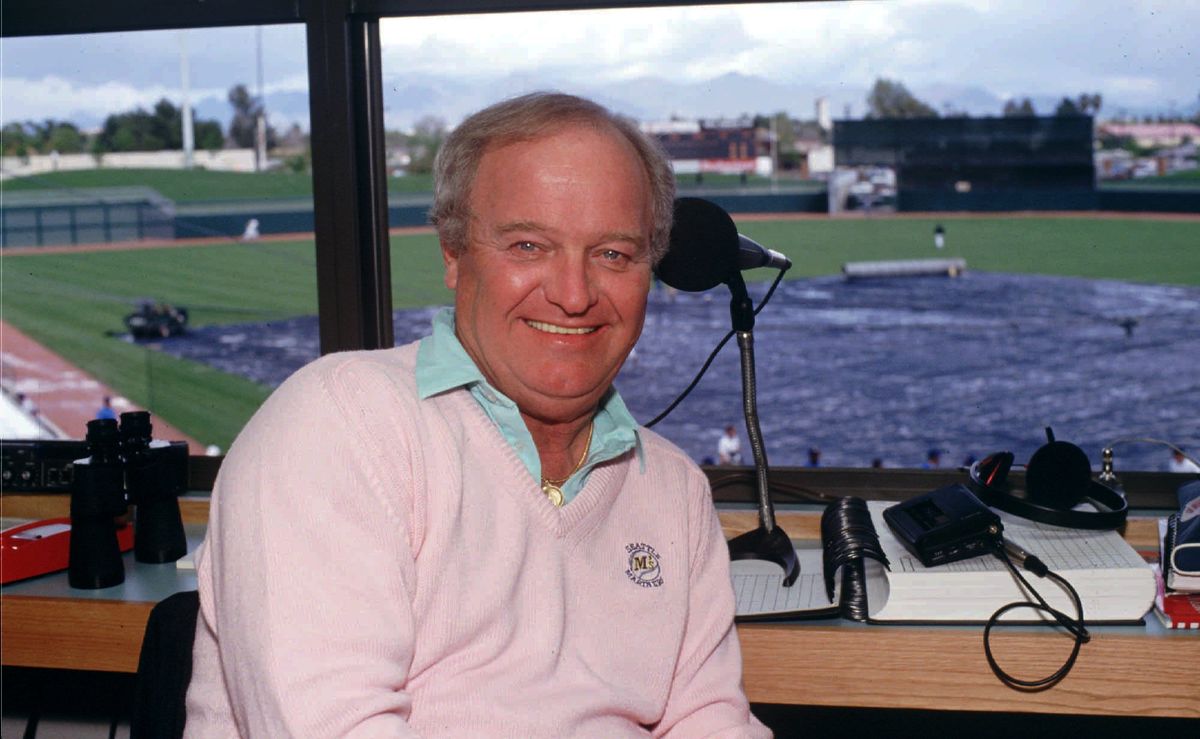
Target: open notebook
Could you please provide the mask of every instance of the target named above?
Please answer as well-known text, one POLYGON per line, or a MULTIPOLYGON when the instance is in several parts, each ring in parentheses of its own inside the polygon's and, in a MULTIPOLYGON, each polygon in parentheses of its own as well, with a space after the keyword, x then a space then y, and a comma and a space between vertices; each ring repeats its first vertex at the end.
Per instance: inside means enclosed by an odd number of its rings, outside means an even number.
MULTIPOLYGON (((987 555, 929 568, 909 553, 884 522, 881 512, 892 503, 871 500, 863 509, 866 520, 855 536, 874 536, 891 569, 868 557, 840 568, 827 579, 823 562, 825 551, 835 549, 836 542, 796 542, 802 572, 791 587, 782 586, 783 573, 777 565, 755 560, 734 561, 731 566, 739 621, 843 617, 872 622, 913 623, 985 623, 995 610, 1010 602, 1027 600, 1016 579, 996 557, 987 555)), ((1084 619, 1089 623, 1138 622, 1153 605, 1156 588, 1154 571, 1116 531, 1087 531, 1040 524, 1000 512, 1006 537, 1039 558, 1076 588, 1083 603, 1084 619)), ((1067 613, 1075 612, 1068 595, 1052 581, 1023 573, 1052 606, 1067 613)), ((1034 610, 1018 609, 1005 615, 1005 620, 1028 621, 1041 618, 1034 610)))

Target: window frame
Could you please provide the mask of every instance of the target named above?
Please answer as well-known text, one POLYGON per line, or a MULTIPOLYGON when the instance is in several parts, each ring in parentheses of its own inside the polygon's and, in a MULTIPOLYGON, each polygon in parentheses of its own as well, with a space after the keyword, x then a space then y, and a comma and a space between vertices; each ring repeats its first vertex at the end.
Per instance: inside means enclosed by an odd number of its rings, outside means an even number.
MULTIPOLYGON (((711 0, 205 0, 111 0, 95 13, 82 13, 76 0, 7 0, 0 5, 0 37, 10 37, 300 23, 306 26, 320 353, 391 347, 393 338, 379 18, 483 13, 722 4, 711 0)), ((812 470, 776 466, 772 474, 777 480, 834 494, 854 494, 869 498, 900 500, 962 477, 956 470, 937 471, 842 469, 812 470)), ((1168 473, 1130 472, 1121 474, 1130 491, 1131 507, 1172 509, 1178 479, 1168 473)), ((751 504, 757 500, 752 478, 722 485, 713 495, 717 502, 751 504)), ((196 469, 191 481, 193 489, 210 489, 220 460, 207 460, 196 469)), ((728 471, 709 468, 710 481, 719 482, 728 471)), ((757 0, 768 4, 789 0, 757 0)))
POLYGON ((583 0, 206 0, 112 0, 99 13, 81 13, 75 0, 9 0, 1 5, 0 37, 12 37, 229 26, 303 23, 306 29, 320 353, 392 347, 394 341, 391 298, 390 257, 379 18, 455 14, 716 4, 708 0, 609 1, 583 0))

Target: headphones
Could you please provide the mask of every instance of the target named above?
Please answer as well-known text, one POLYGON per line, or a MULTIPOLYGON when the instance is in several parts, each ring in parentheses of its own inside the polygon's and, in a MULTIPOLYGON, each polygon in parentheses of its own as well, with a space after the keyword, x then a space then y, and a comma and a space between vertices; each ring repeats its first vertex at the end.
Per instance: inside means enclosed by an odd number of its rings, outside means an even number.
POLYGON ((986 504, 1012 514, 1038 522, 1072 528, 1096 530, 1114 529, 1122 525, 1127 517, 1128 503, 1122 494, 1092 479, 1090 461, 1081 448, 1068 442, 1056 440, 1050 427, 1046 427, 1047 442, 1034 453, 1026 467, 1026 489, 1022 492, 1013 490, 1007 480, 1015 456, 1009 451, 997 452, 973 464, 970 469, 970 488, 986 504), (1073 510, 1081 502, 1091 503, 1098 511, 1073 510))

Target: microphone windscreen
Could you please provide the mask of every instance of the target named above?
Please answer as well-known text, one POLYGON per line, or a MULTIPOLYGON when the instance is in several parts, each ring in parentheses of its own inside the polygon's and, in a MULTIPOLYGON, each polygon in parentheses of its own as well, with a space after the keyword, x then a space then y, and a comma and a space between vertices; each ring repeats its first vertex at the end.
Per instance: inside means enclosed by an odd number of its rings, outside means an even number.
POLYGON ((711 202, 700 198, 679 198, 674 203, 674 224, 671 231, 669 250, 656 269, 659 278, 666 284, 677 289, 690 292, 701 292, 712 288, 726 281, 730 276, 739 272, 739 239, 735 223, 722 208, 711 202))

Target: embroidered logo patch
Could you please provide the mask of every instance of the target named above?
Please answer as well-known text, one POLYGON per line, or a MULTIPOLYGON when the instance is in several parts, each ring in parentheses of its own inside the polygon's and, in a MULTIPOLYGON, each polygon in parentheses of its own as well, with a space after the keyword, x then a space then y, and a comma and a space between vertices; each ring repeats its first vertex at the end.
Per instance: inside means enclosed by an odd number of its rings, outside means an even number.
POLYGON ((648 588, 662 586, 663 582, 659 555, 651 545, 638 542, 627 544, 625 548, 628 556, 628 566, 625 573, 629 579, 639 586, 648 588))

